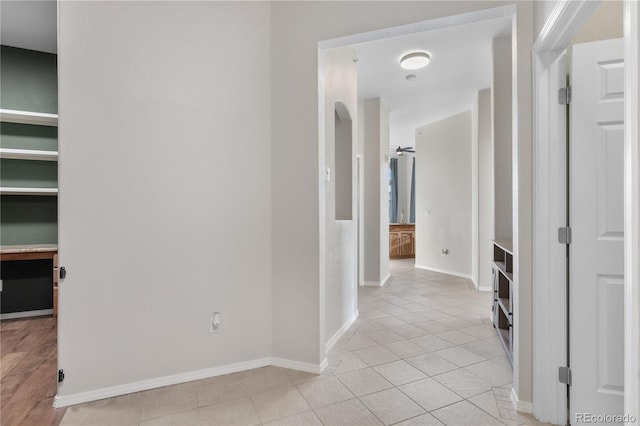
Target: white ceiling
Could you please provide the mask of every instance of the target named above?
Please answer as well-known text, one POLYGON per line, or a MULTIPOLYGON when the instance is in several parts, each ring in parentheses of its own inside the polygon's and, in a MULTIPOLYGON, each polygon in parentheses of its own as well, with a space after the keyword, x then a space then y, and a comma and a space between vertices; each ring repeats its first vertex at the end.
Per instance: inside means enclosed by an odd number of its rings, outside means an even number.
POLYGON ((511 34, 511 17, 496 19, 386 39, 355 45, 358 70, 358 99, 364 99, 380 97, 390 111, 390 146, 415 146, 415 128, 470 109, 476 92, 491 86, 491 44, 493 37, 511 34), (409 71, 402 69, 398 60, 406 53, 415 50, 425 50, 431 55, 431 63, 421 70, 409 71), (413 81, 406 81, 407 74, 415 74, 417 78, 413 81))
MULTIPOLYGON (((490 86, 491 70, 491 41, 494 37, 509 34, 511 30, 511 17, 500 18, 364 43, 355 46, 358 60, 358 98, 363 99, 381 97, 390 110, 390 146, 413 146, 415 142, 414 134, 415 128, 469 109, 476 91, 490 86), (398 65, 401 55, 413 50, 425 50, 431 54, 431 63, 424 69, 413 71, 404 70, 398 65), (412 73, 417 76, 415 81, 407 81, 405 76, 412 73)), ((1 0, 1 21, 0 42, 5 45, 52 53, 57 52, 57 9, 55 0, 1 0)))
POLYGON ((57 49, 57 4, 55 0, 1 0, 0 5, 1 22, 0 39, 1 44, 15 47, 52 53, 56 53, 57 49))

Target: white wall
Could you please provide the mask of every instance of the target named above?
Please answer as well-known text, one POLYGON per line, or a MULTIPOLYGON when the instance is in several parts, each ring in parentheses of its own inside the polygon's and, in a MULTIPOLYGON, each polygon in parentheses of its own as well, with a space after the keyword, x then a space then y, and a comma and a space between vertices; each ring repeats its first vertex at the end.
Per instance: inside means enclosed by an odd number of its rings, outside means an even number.
MULTIPOLYGON (((508 1, 428 2, 406 2, 136 3, 61 2, 60 9, 60 257, 70 272, 60 291, 60 359, 67 375, 61 394, 271 355, 317 365, 324 359, 325 261, 320 204, 325 152, 318 122, 318 43, 332 38, 512 4, 508 1), (239 178, 233 191, 220 184, 233 172, 219 153, 228 151, 230 140, 242 145, 250 174, 239 178), (211 309, 222 311, 225 331, 214 337, 205 331, 211 309), (220 209, 220 199, 227 195, 233 209, 220 209), (176 156, 176 145, 191 155, 176 156), (101 360, 98 369, 91 360, 101 360)), ((522 304, 530 303, 531 221, 531 40, 533 36, 533 10, 530 2, 517 2, 516 75, 517 98, 514 160, 518 165, 518 232, 514 239, 517 263, 515 275, 524 291, 522 304)), ((530 401, 531 378, 515 371, 516 391, 524 401, 530 401)), ((530 336, 522 335, 524 361, 515 369, 530 369, 530 336)))
MULTIPOLYGON (((356 230, 357 220, 336 220, 338 196, 347 197, 346 193, 355 194, 355 158, 357 137, 357 69, 353 61, 354 51, 352 47, 324 50, 321 57, 322 74, 324 82, 325 132, 325 168, 329 168, 332 172, 331 180, 325 183, 326 209, 326 285, 325 289, 326 311, 326 326, 325 337, 327 341, 331 340, 345 323, 352 319, 357 310, 357 251, 356 230), (351 138, 352 142, 348 152, 335 146, 336 131, 350 131, 350 135, 341 135, 346 138, 351 138), (340 161, 344 167, 351 165, 349 172, 350 176, 348 182, 339 183, 338 178, 340 161), (342 126, 335 123, 335 111, 337 102, 341 103, 347 111, 340 107, 342 126), (343 122, 351 121, 352 125, 347 129, 343 122), (340 185, 347 186, 348 191, 341 191, 340 185)), ((341 200, 349 209, 350 216, 354 218, 355 204, 355 197, 349 196, 347 200, 341 200)))
POLYGON ((388 192, 388 171, 389 167, 388 156, 388 113, 380 99, 376 98, 363 101, 363 122, 364 162, 364 206, 363 210, 364 232, 363 242, 364 246, 364 285, 383 285, 389 274, 389 245, 388 241, 389 223, 388 205, 389 201, 388 192))
POLYGON ((533 42, 533 2, 520 2, 518 6, 518 13, 514 20, 514 29, 511 48, 513 53, 512 72, 512 168, 514 273, 514 279, 517 283, 513 303, 518 307, 514 315, 514 393, 519 409, 531 412, 533 355, 532 344, 532 244, 533 239, 532 218, 532 160, 533 156, 532 135, 532 103, 531 82, 532 60, 531 49, 533 42))
POLYGON ((477 93, 474 104, 477 118, 475 131, 478 143, 478 241, 479 245, 478 256, 478 289, 488 290, 492 289, 492 278, 493 248, 492 242, 494 222, 493 217, 494 206, 493 193, 493 143, 491 135, 491 89, 484 89, 477 93))
POLYGON ((478 109, 477 92, 472 101, 470 116, 471 138, 471 272, 470 277, 476 289, 478 289, 479 259, 479 242, 478 238, 479 234, 479 184, 478 180, 479 174, 479 156, 478 109))
POLYGON ((271 272, 270 53, 270 5, 266 3, 177 2, 59 2, 59 149, 59 242, 60 264, 67 267, 67 278, 60 283, 59 364, 67 376, 59 388, 60 397, 267 357, 271 354, 271 272), (223 316, 219 334, 209 334, 209 315, 218 310, 223 316), (250 172, 238 174, 238 164, 250 172))
POLYGON ((471 112, 467 111, 419 128, 416 131, 416 267, 439 271, 470 278, 472 261, 472 184, 471 157, 472 143, 471 112), (449 255, 443 256, 441 252, 442 249, 448 249, 449 255))
POLYGON ((493 57, 492 76, 492 132, 494 143, 494 168, 495 172, 494 189, 495 202, 494 219, 494 239, 511 241, 513 237, 512 155, 513 136, 512 131, 512 85, 511 36, 494 38, 492 48, 493 57))
POLYGON ((364 239, 365 235, 364 220, 364 204, 366 196, 364 189, 365 180, 364 175, 364 104, 363 100, 358 100, 357 105, 357 121, 356 125, 357 131, 357 164, 359 164, 359 169, 356 169, 356 173, 359 173, 358 179, 358 191, 356 197, 360 197, 355 202, 360 204, 356 208, 358 218, 358 285, 364 285, 365 267, 364 239))
MULTIPOLYGON (((591 16, 575 36, 572 40, 572 44, 611 39, 623 37, 623 2, 615 0, 603 0, 598 6, 591 16)), ((569 65, 572 62, 568 61, 569 65)))

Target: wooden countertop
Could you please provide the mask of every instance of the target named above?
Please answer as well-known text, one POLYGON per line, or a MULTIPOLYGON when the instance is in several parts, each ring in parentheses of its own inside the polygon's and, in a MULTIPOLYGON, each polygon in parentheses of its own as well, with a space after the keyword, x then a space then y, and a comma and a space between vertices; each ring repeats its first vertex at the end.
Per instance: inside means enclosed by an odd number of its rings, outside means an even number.
POLYGON ((0 246, 0 260, 4 261, 13 260, 29 260, 52 259, 57 252, 58 249, 57 244, 35 244, 33 245, 6 245, 0 246))

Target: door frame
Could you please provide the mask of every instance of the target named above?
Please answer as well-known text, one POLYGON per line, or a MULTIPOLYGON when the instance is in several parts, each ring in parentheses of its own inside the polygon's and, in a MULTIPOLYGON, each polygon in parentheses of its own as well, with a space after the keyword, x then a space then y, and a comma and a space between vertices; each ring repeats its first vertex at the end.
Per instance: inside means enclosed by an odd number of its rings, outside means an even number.
MULTIPOLYGON (((567 417, 567 397, 564 385, 558 383, 558 367, 566 365, 567 342, 566 323, 566 255, 564 245, 558 244, 556 229, 561 218, 566 216, 565 204, 555 202, 564 190, 567 162, 554 161, 554 151, 563 146, 566 135, 556 120, 550 119, 548 111, 553 103, 557 102, 557 93, 552 93, 551 86, 553 79, 551 64, 569 45, 571 40, 598 6, 599 2, 583 0, 558 3, 540 33, 532 49, 533 99, 534 186, 533 295, 533 346, 534 352, 533 377, 537 378, 533 384, 533 411, 538 420, 563 425, 567 417)), ((624 0, 625 83, 625 225, 625 283, 625 371, 640 371, 640 331, 638 311, 640 307, 639 263, 640 249, 640 186, 638 168, 640 164, 638 137, 638 48, 640 44, 638 29, 640 8, 634 0, 624 0)), ((640 378, 638 374, 625 374, 624 412, 638 417, 640 410, 640 378)))

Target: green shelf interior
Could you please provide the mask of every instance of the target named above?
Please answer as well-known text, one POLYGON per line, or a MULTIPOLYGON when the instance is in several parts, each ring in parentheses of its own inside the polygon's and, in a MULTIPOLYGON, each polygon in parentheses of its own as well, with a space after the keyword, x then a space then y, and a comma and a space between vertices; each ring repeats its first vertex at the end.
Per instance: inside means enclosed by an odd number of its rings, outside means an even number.
MULTIPOLYGON (((48 113, 57 113, 57 55, 12 47, 2 45, 0 52, 0 107, 7 109, 48 113)), ((0 200, 0 245, 57 244, 57 197, 36 195, 1 195, 0 200)), ((57 188, 57 161, 0 159, 0 186, 36 188, 57 188)), ((0 148, 57 151, 58 147, 58 131, 57 127, 12 123, 0 123, 0 148)))

